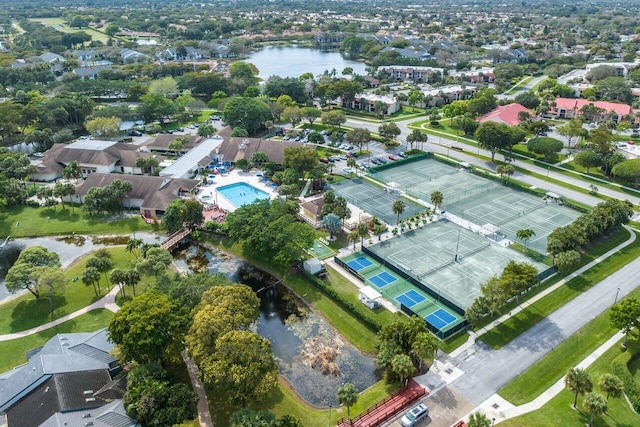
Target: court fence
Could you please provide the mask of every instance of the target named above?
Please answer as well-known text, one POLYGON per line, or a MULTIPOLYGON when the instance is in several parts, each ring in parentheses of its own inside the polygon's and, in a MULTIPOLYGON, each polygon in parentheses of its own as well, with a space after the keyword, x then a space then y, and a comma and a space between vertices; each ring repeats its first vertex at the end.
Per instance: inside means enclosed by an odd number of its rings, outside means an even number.
POLYGON ((377 172, 383 171, 394 167, 406 164, 433 157, 433 153, 416 153, 418 154, 413 154, 405 158, 394 161, 389 162, 381 165, 377 165, 369 168, 369 172, 374 174, 377 172))
POLYGON ((456 311, 460 315, 464 316, 465 310, 457 304, 445 297, 440 293, 428 287, 411 275, 408 274, 399 268, 394 264, 381 257, 367 247, 363 247, 362 251, 369 256, 404 279, 408 281, 414 286, 428 294, 438 302, 441 302, 456 311))
MULTIPOLYGON (((462 330, 463 330, 469 327, 469 325, 466 320, 446 331, 442 331, 437 328, 429 323, 426 319, 423 319, 428 329, 433 333, 439 338, 443 340, 448 338, 462 330)), ((410 317, 414 316, 423 317, 416 313, 410 308, 401 303, 400 306, 400 310, 408 316, 410 317)))

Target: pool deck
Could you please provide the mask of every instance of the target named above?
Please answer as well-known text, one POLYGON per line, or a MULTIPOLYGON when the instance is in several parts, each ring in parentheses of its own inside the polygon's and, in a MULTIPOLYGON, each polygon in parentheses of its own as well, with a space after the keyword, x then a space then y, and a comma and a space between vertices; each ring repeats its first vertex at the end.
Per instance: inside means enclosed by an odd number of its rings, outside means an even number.
POLYGON ((227 211, 231 212, 236 210, 237 208, 225 198, 217 193, 216 188, 241 182, 249 184, 256 188, 264 191, 268 193, 270 199, 274 199, 279 195, 275 188, 268 185, 260 180, 262 176, 257 176, 261 171, 255 170, 245 172, 235 169, 227 174, 216 174, 213 179, 209 178, 213 183, 201 186, 198 196, 199 200, 208 203, 216 204, 227 211), (209 199, 204 200, 200 197, 210 195, 209 199))

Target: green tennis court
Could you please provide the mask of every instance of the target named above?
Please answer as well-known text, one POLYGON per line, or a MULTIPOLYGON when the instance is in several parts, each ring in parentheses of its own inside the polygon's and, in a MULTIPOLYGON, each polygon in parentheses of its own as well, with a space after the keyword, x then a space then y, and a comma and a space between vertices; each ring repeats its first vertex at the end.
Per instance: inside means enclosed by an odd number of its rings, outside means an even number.
POLYGON ((324 259, 328 258, 332 256, 336 253, 334 250, 320 242, 318 239, 314 240, 313 246, 309 250, 315 257, 320 259, 324 259))

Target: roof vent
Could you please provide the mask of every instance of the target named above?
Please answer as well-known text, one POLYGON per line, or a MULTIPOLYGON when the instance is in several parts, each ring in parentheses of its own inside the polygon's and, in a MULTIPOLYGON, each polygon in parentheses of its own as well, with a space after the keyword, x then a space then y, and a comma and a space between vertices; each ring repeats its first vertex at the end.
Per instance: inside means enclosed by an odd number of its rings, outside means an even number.
POLYGON ((94 391, 92 390, 85 390, 83 393, 83 395, 87 396, 88 395, 93 395, 94 391))
POLYGON ((165 187, 170 183, 172 179, 171 178, 167 178, 166 180, 165 178, 158 189, 159 190, 163 189, 165 187))
POLYGON ((96 398, 94 397, 88 397, 90 398, 86 398, 85 401, 88 402, 95 402, 96 400, 96 398))
POLYGON ((89 413, 85 413, 87 414, 83 414, 82 418, 90 418, 91 416, 91 414, 89 413))
POLYGON ((89 421, 85 423, 84 422, 84 426, 92 426, 95 424, 91 421, 89 421))

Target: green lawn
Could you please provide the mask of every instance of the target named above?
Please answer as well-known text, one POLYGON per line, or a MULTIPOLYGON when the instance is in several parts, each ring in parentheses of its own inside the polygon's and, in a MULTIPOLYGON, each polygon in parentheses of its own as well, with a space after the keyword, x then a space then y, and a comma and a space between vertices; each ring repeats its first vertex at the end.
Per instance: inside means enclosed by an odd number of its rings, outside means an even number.
POLYGON ((21 338, 3 342, 0 343, 0 372, 4 372, 14 367, 26 362, 26 352, 31 349, 44 345, 49 339, 59 333, 91 332, 106 327, 112 315, 106 308, 92 311, 47 330, 21 338))
MULTIPOLYGON (((29 329, 51 321, 49 301, 42 297, 37 301, 32 294, 28 293, 6 303, 0 305, 0 334, 12 333, 29 329)), ((53 319, 57 319, 89 305, 108 292, 109 287, 104 276, 101 277, 101 296, 97 297, 92 286, 86 286, 80 279, 74 282, 72 278, 81 277, 86 261, 90 256, 90 254, 63 271, 69 281, 64 289, 55 293, 53 298, 54 302, 54 308, 53 319)), ((133 256, 122 247, 107 248, 112 255, 113 268, 125 269, 130 267, 133 256)), ((143 276, 142 281, 148 283, 149 279, 143 276)), ((126 290, 130 294, 132 290, 126 290)), ((142 283, 138 287, 142 287, 142 283)))
MULTIPOLYGON (((584 411, 581 404, 583 398, 579 397, 578 410, 573 410, 571 406, 575 396, 567 390, 564 390, 539 410, 500 423, 501 426, 512 427, 530 427, 558 425, 558 420, 562 420, 562 426, 569 426, 582 427, 588 423, 589 417, 584 411)), ((634 413, 624 399, 609 398, 608 403, 608 414, 594 419, 593 427, 606 426, 627 426, 640 425, 640 415, 634 413)), ((595 386, 594 391, 600 392, 597 386, 600 377, 606 373, 611 373, 610 367, 613 360, 621 353, 620 345, 615 345, 605 353, 587 369, 595 386)))
POLYGON ((521 88, 534 78, 533 76, 528 76, 523 78, 518 82, 518 83, 508 90, 508 91, 504 92, 505 95, 509 95, 514 94, 521 90, 521 88))
POLYGON ((39 22, 46 26, 55 27, 54 29, 63 33, 71 33, 84 32, 91 36, 92 40, 100 41, 106 44, 109 38, 106 34, 89 27, 79 28, 72 28, 67 26, 64 19, 60 18, 32 18, 28 20, 39 22))
MULTIPOLYGON (((640 239, 637 239, 634 243, 626 247, 581 275, 572 279, 548 295, 542 298, 509 319, 482 335, 480 339, 486 344, 496 349, 502 347, 554 311, 596 284, 640 255, 640 239)), ((582 265, 586 264, 601 254, 616 246, 628 238, 628 232, 620 232, 612 238, 605 240, 593 246, 583 254, 582 265)))
POLYGON ((0 214, 0 238, 9 235, 14 238, 27 237, 39 237, 51 235, 87 234, 95 235, 100 234, 123 234, 141 231, 156 231, 159 226, 145 223, 139 215, 129 216, 88 215, 82 208, 76 206, 73 210, 69 207, 53 209, 44 207, 12 206, 4 209, 0 214))

